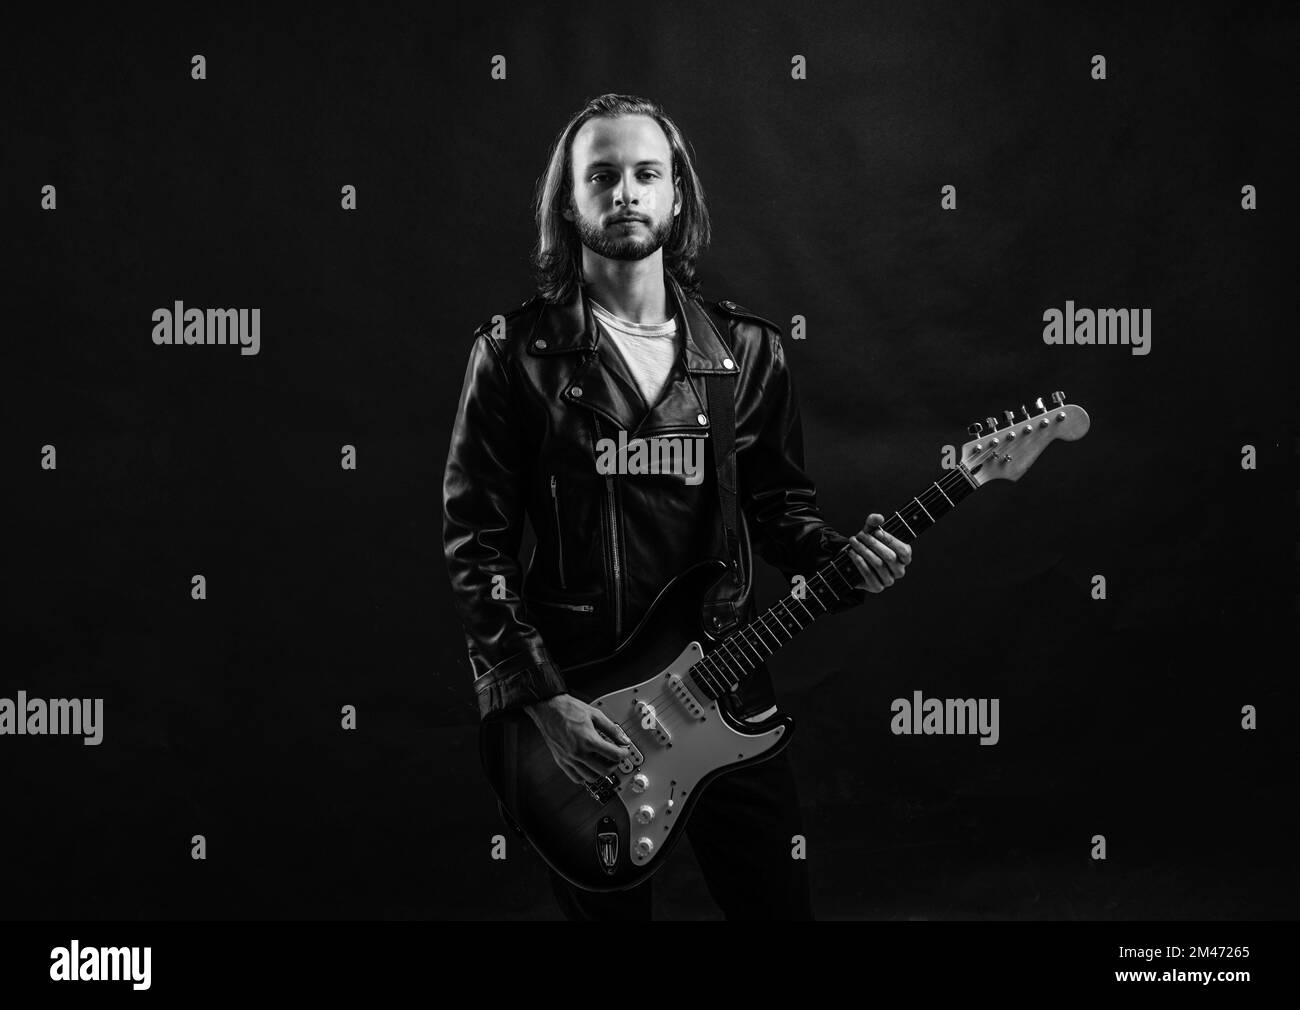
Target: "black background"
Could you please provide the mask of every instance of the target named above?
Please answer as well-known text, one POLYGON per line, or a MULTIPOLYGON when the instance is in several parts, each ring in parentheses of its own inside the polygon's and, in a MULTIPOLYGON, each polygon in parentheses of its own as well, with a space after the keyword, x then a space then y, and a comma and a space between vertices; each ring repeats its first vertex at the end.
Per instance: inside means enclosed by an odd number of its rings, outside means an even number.
MULTIPOLYGON (((1294 21, 1275 11, 949 5, 746 4, 337 7, 295 17, 250 9, 151 15, 126 9, 14 28, 4 69, 3 218, 10 257, 4 379, 11 504, 3 697, 104 697, 105 738, 97 748, 68 737, 0 737, 0 914, 7 918, 556 917, 540 861, 513 843, 506 862, 490 860, 490 837, 503 830, 476 756, 476 705, 441 552, 441 472, 473 328, 529 297, 530 198, 554 136, 589 96, 619 90, 660 100, 693 145, 716 230, 703 290, 783 323, 806 315, 809 339, 785 342, 803 406, 807 459, 827 520, 847 534, 926 487, 971 421, 1061 390, 1093 418, 1085 440, 1051 447, 1021 483, 989 485, 920 542, 906 582, 801 638, 771 664, 783 705, 799 723, 791 753, 802 789, 817 910, 823 918, 1155 918, 1291 916, 1296 563, 1294 21), (180 298, 190 307, 260 307, 262 350, 153 346, 151 312, 180 298), (1000 698, 1001 742, 890 734, 890 701, 912 695, 1000 698), (1078 306, 1151 308, 1153 349, 1043 345, 1043 311, 1078 306), (357 446, 359 470, 339 469, 341 445, 357 446), (358 730, 339 729, 342 705, 358 706, 358 730), (1240 729, 1242 705, 1258 706, 1259 730, 1240 729), (44 184, 58 186, 58 211, 39 209, 44 184), (192 574, 207 576, 208 600, 190 600, 192 574), (1108 860, 1088 858, 1093 834, 1107 836, 1108 860), (190 80, 192 54, 207 57, 207 81, 190 80), (1259 210, 1241 210, 1242 185, 1258 188, 1259 210), (793 54, 808 58, 808 80, 790 80, 793 54), (507 56, 508 80, 490 79, 492 55, 507 56), (58 470, 39 469, 44 444, 57 446, 58 470), (358 187, 358 210, 339 209, 345 184, 358 187), (957 186, 958 210, 939 210, 945 184, 957 186), (194 833, 207 836, 207 860, 189 858, 194 833), (1257 446, 1258 470, 1240 469, 1245 443, 1257 446), (1095 53, 1106 55, 1108 80, 1090 78, 1095 53), (1107 577, 1108 600, 1091 599, 1093 575, 1107 577)), ((686 845, 656 879, 660 915, 717 917, 686 845)), ((783 590, 777 572, 762 570, 761 601, 783 590)))

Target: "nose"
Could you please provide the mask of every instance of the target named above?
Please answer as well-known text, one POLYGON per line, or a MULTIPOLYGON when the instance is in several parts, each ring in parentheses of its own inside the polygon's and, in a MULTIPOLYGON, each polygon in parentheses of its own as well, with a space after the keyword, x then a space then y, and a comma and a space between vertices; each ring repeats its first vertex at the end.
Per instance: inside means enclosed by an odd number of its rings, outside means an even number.
POLYGON ((635 206, 639 199, 638 185, 633 171, 622 175, 618 183, 613 190, 613 200, 616 208, 629 208, 635 206))

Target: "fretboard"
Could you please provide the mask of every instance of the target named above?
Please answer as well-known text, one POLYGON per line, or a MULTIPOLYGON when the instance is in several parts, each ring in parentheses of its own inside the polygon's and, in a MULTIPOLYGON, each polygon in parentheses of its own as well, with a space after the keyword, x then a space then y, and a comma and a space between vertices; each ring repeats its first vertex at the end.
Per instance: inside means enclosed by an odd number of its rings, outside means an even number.
MULTIPOLYGON (((852 559, 848 544, 797 589, 779 600, 756 619, 724 637, 713 650, 690 669, 691 678, 705 696, 715 700, 743 683, 762 663, 820 617, 831 612, 841 600, 859 591, 861 576, 852 559)), ((959 465, 883 522, 884 531, 909 544, 978 487, 964 464, 959 465)))

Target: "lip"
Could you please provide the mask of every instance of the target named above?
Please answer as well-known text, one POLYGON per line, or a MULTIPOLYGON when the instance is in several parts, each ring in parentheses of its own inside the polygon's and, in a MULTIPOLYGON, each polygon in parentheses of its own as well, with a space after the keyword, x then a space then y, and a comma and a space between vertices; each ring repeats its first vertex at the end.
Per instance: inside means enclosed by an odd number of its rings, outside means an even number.
POLYGON ((621 218, 613 220, 612 224, 616 225, 623 224, 644 224, 643 220, 639 218, 621 218))

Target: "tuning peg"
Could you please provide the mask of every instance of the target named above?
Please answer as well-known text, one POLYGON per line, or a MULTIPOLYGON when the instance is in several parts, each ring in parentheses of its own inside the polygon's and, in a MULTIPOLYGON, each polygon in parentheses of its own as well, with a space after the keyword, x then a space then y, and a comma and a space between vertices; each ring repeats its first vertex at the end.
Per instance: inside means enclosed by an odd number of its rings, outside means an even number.
POLYGON ((1046 409, 1042 398, 1041 396, 1035 399, 1035 406, 1038 412, 1042 412, 1046 409))
POLYGON ((979 422, 973 422, 967 429, 970 434, 978 438, 983 432, 983 425, 979 422))
POLYGON ((997 421, 994 417, 990 416, 985 419, 990 433, 996 431, 998 427, 997 421))
POLYGON ((1021 409, 1023 416, 1023 420, 1028 420, 1031 416, 1030 412, 1027 406, 1022 404, 1021 409))
POLYGON ((1016 424, 1013 410, 1004 410, 1004 414, 1006 418, 1006 422, 1009 427, 1016 424))
POLYGON ((1061 390, 1051 393, 1052 399, 1057 406, 1060 406, 1064 405, 1065 395, 1061 390))

